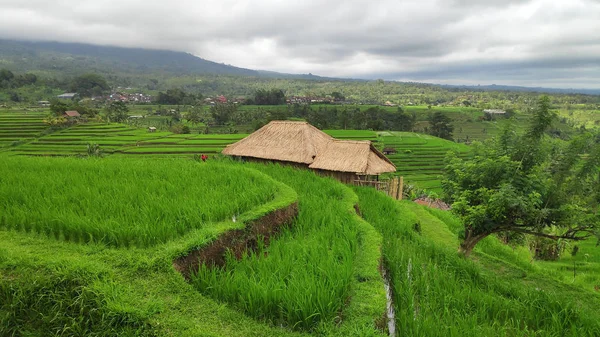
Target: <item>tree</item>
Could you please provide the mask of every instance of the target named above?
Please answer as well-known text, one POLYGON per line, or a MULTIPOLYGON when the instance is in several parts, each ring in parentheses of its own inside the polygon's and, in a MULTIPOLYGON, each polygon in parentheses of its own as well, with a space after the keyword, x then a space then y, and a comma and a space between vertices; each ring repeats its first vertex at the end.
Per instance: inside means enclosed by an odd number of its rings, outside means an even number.
POLYGON ((109 118, 112 122, 122 122, 126 120, 127 120, 128 116, 129 108, 123 102, 119 101, 113 101, 106 109, 106 113, 109 118))
POLYGON ((11 81, 14 77, 14 75, 10 70, 6 69, 0 69, 0 81, 11 81))
POLYGON ((429 134, 441 138, 445 139, 452 140, 452 133, 454 129, 451 123, 452 120, 441 112, 436 112, 429 117, 428 121, 430 125, 429 129, 429 134))
POLYGON ((202 122, 202 108, 201 106, 199 107, 195 107, 190 111, 185 116, 188 121, 194 125, 196 125, 202 122))
POLYGON ((345 100, 345 96, 339 92, 336 91, 331 93, 332 98, 336 101, 343 101, 345 100))
POLYGON ((50 103, 50 111, 56 116, 62 116, 68 109, 68 108, 67 104, 57 100, 55 100, 50 103))
POLYGON ((100 75, 92 73, 88 73, 79 76, 73 79, 70 87, 71 91, 75 92, 84 97, 94 96, 98 96, 109 90, 110 88, 105 79, 100 75))
POLYGON ((600 220, 595 211, 599 194, 590 191, 588 186, 596 186, 599 182, 597 161, 582 162, 582 154, 600 152, 591 135, 584 135, 567 143, 545 136, 553 120, 547 97, 541 97, 527 132, 522 135, 516 135, 509 124, 499 137, 476 146, 473 159, 463 160, 455 156, 449 156, 442 185, 447 201, 451 202, 453 211, 463 219, 464 226, 459 251, 467 256, 482 239, 492 234, 507 232, 527 234, 556 240, 560 239, 583 240, 594 234, 600 220))
POLYGON ((194 105, 198 103, 202 96, 200 95, 195 95, 187 93, 178 87, 174 89, 169 89, 165 92, 159 92, 157 98, 157 103, 161 104, 178 105, 194 105))
POLYGON ((237 110, 237 106, 235 104, 225 103, 218 103, 210 108, 210 113, 214 120, 216 125, 224 125, 231 120, 232 116, 235 112, 237 110))
POLYGON ((254 99, 254 104, 259 105, 281 105, 286 103, 285 93, 280 89, 272 89, 270 90, 260 89, 255 92, 254 99))

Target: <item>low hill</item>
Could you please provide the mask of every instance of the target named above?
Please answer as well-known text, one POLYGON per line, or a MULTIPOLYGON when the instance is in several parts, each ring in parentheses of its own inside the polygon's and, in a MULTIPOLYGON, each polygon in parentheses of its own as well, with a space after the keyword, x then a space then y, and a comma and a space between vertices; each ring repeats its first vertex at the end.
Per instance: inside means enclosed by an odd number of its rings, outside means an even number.
POLYGON ((5 68, 18 72, 48 72, 63 75, 75 74, 87 72, 95 72, 121 75, 126 74, 146 75, 150 73, 174 76, 189 75, 226 75, 271 78, 306 79, 327 79, 311 74, 288 74, 276 72, 247 69, 207 60, 189 53, 175 51, 105 46, 77 43, 19 41, 13 40, 0 40, 0 68, 5 68))
POLYGON ((163 50, 155 50, 136 48, 125 48, 74 43, 44 42, 33 42, 6 40, 0 40, 0 64, 4 67, 17 71, 45 71, 58 72, 66 74, 92 71, 107 72, 141 73, 150 72, 166 72, 174 75, 193 74, 215 74, 253 76, 259 76, 258 71, 231 66, 206 60, 188 53, 163 50))

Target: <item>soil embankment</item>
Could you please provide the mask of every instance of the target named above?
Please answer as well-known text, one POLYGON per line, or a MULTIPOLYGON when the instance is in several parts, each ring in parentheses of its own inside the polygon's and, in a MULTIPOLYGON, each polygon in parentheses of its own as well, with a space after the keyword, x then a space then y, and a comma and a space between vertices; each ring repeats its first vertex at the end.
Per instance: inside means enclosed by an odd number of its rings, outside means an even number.
POLYGON ((173 261, 174 268, 181 273, 188 280, 191 274, 198 269, 201 264, 205 264, 212 267, 217 266, 223 266, 226 261, 226 254, 229 250, 238 260, 242 256, 244 252, 253 251, 258 247, 258 240, 263 241, 265 246, 268 246, 271 238, 275 236, 291 223, 298 213, 298 203, 295 202, 285 207, 275 210, 259 218, 248 223, 244 229, 232 230, 225 233, 208 245, 196 250, 190 251, 186 255, 179 257, 173 261))

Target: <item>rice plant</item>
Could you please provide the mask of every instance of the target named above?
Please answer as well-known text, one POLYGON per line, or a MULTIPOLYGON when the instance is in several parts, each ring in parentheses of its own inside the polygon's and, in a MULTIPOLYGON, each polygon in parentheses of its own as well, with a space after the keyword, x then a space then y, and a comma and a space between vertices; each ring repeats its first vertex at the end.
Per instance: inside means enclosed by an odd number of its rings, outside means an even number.
POLYGON ((223 221, 273 199, 278 189, 268 178, 254 171, 231 165, 227 166, 216 163, 198 163, 187 160, 132 160, 122 161, 115 159, 35 158, 7 157, 0 160, 0 227, 39 233, 80 243, 99 242, 115 246, 139 246, 144 247, 170 240, 216 221, 223 221))
POLYGON ((213 269, 203 266, 193 278, 193 284, 202 292, 217 299, 231 303, 251 316, 298 329, 313 329, 321 322, 330 322, 338 318, 347 299, 353 278, 353 266, 358 245, 357 217, 352 213, 352 192, 346 187, 336 182, 317 177, 311 172, 269 165, 257 167, 263 172, 295 189, 299 196, 299 214, 289 230, 284 231, 269 247, 260 247, 256 252, 246 255, 240 261, 230 257, 224 267, 213 269))
POLYGON ((600 326, 594 306, 586 302, 587 295, 553 282, 532 270, 525 270, 512 263, 482 254, 478 257, 479 263, 459 257, 455 247, 448 247, 412 230, 412 226, 416 221, 427 222, 427 212, 422 212, 419 219, 411 209, 414 205, 397 202, 375 191, 356 187, 364 218, 381 231, 384 237, 384 257, 391 274, 399 334, 406 336, 600 336, 600 326), (496 269, 504 271, 491 272, 496 269))

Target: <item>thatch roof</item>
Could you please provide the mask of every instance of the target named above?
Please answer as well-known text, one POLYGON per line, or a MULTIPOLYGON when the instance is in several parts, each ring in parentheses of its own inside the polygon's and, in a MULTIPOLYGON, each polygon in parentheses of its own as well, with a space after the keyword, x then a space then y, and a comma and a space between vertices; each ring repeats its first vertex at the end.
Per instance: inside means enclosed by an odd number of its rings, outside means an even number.
POLYGON ((81 116, 78 111, 66 111, 65 114, 68 117, 79 117, 81 116))
POLYGON ((229 155, 308 164, 313 169, 374 175, 386 172, 395 172, 396 168, 393 163, 374 147, 370 141, 359 141, 337 140, 305 122, 281 121, 273 121, 236 143, 229 145, 223 150, 223 154, 229 155))
POLYGON ((360 174, 376 175, 387 172, 396 172, 396 167, 392 162, 374 147, 370 141, 333 140, 328 145, 323 152, 319 153, 309 168, 323 170, 345 172, 352 172, 360 174))
POLYGON ((229 155, 293 162, 307 164, 311 164, 318 153, 322 151, 333 138, 306 122, 284 121, 272 121, 247 137, 237 142, 226 147, 221 153, 229 155))

